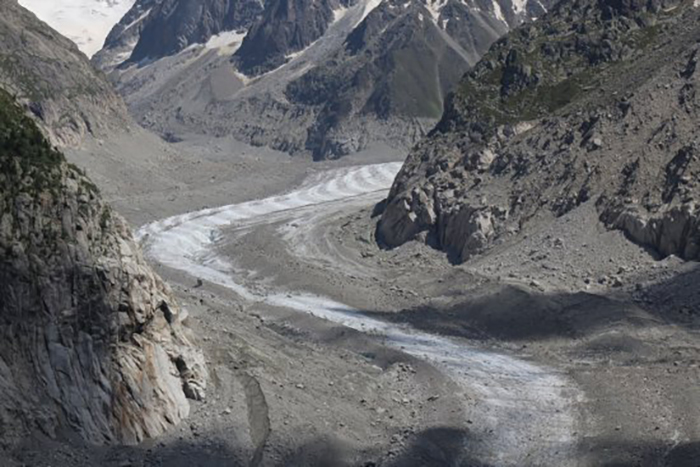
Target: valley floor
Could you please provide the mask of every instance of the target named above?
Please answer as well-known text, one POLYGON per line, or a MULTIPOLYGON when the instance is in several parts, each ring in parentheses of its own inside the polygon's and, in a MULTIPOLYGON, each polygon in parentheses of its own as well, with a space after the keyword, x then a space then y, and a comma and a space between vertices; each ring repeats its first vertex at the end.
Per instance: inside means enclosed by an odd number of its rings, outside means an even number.
POLYGON ((138 226, 188 212, 200 213, 145 227, 144 245, 164 278, 173 285, 205 350, 212 375, 207 401, 193 404, 191 418, 162 438, 133 448, 94 448, 36 438, 14 454, 7 465, 202 466, 351 466, 700 465, 699 361, 700 268, 671 259, 659 260, 598 224, 593 206, 585 206, 560 219, 530 231, 461 266, 451 266, 443 254, 417 242, 389 252, 376 247, 374 211, 398 165, 365 168, 372 154, 334 164, 314 165, 222 141, 169 146, 144 136, 102 143, 91 149, 114 157, 93 158, 90 151, 72 154, 73 160, 86 168, 119 210, 138 226), (133 165, 118 166, 125 144, 132 144, 133 165), (226 210, 199 210, 238 203, 226 210))

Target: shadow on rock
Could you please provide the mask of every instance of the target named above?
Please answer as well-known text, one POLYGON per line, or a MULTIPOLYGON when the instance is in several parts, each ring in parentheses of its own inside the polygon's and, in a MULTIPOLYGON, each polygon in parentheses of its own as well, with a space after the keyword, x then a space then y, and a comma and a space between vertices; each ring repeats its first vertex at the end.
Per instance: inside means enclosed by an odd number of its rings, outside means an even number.
POLYGON ((367 313, 381 318, 409 324, 424 331, 451 336, 483 340, 494 338, 507 341, 540 340, 555 338, 579 338, 598 329, 608 327, 616 322, 625 321, 640 325, 653 319, 632 303, 621 302, 607 297, 584 292, 568 294, 541 294, 514 285, 491 285, 462 298, 457 304, 444 308, 422 306, 394 314, 367 313))
POLYGON ((301 446, 291 448, 290 453, 283 458, 283 460, 275 464, 278 467, 352 467, 363 466, 367 464, 366 453, 359 452, 351 446, 336 439, 328 437, 320 438, 301 446))
POLYGON ((605 439, 592 439, 582 447, 581 459, 586 459, 590 465, 597 465, 603 467, 696 467, 700 465, 700 442, 682 443, 678 444, 670 440, 665 443, 657 441, 641 441, 637 442, 625 441, 615 442, 605 439))
POLYGON ((488 464, 483 463, 474 457, 469 446, 477 443, 467 431, 453 428, 437 427, 420 432, 413 437, 406 448, 394 458, 382 464, 391 467, 493 467, 488 464))
POLYGON ((634 293, 634 299, 625 300, 608 294, 596 294, 583 291, 570 293, 541 293, 527 287, 507 284, 489 284, 453 297, 453 305, 445 307, 422 306, 391 314, 370 311, 366 314, 380 319, 409 324, 418 329, 433 333, 479 340, 496 339, 510 341, 543 340, 555 338, 578 339, 621 324, 632 327, 640 327, 664 324, 677 324, 689 329, 700 329, 700 289, 696 286, 700 281, 700 265, 686 272, 677 274, 666 280, 642 287, 634 293))
MULTIPOLYGON (((56 466, 89 467, 99 466, 110 467, 247 467, 249 463, 249 452, 235 437, 230 441, 206 439, 191 441, 181 440, 165 443, 151 440, 139 446, 115 446, 109 447, 88 445, 83 443, 68 444, 41 436, 33 436, 4 459, 12 467, 51 467, 56 466)), ((9 465, 0 459, 0 466, 9 465)))
POLYGON ((210 442, 195 443, 189 442, 181 442, 161 448, 154 449, 146 458, 143 467, 241 467, 250 465, 248 459, 242 459, 239 453, 232 449, 224 443, 216 442, 208 443, 210 442))
POLYGON ((700 290, 697 286, 700 282, 700 265, 696 265, 686 271, 674 275, 666 280, 642 287, 635 295, 643 308, 650 313, 669 323, 677 324, 689 329, 696 330, 700 329, 700 290))
POLYGON ((398 443, 379 448, 374 452, 358 450, 337 440, 319 439, 298 448, 276 465, 278 467, 490 467, 470 455, 470 445, 478 444, 467 431, 448 427, 435 427, 417 433, 406 440, 406 444, 402 446, 398 443))

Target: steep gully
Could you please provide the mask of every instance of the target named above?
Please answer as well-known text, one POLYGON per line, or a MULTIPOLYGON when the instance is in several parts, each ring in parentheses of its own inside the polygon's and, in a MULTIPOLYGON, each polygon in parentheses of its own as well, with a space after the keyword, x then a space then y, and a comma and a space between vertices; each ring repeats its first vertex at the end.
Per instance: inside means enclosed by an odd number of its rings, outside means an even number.
MULTIPOLYGON (((576 465, 576 402, 583 396, 565 376, 553 369, 505 354, 480 349, 464 341, 431 334, 366 316, 363 312, 328 298, 301 291, 291 291, 247 286, 229 262, 218 253, 215 247, 221 239, 222 231, 246 230, 276 222, 292 222, 296 220, 304 226, 300 231, 308 234, 324 215, 332 216, 341 211, 369 205, 383 199, 400 166, 397 162, 330 170, 309 178, 297 189, 288 193, 264 199, 179 215, 144 226, 138 234, 148 255, 162 264, 230 289, 246 300, 296 310, 363 332, 378 336, 384 344, 429 362, 440 369, 468 392, 477 395, 479 403, 469 411, 471 437, 463 452, 487 465, 509 466, 536 465, 576 465)), ((289 243, 290 252, 299 253, 299 239, 281 232, 280 241, 289 243)))

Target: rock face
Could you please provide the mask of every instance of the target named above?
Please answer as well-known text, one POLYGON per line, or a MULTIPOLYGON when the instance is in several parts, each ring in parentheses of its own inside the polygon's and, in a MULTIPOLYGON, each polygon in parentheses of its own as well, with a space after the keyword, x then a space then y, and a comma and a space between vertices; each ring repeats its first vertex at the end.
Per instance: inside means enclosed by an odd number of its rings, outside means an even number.
POLYGON ((239 70, 248 75, 256 75, 273 70, 286 63, 290 54, 304 49, 325 34, 329 26, 335 19, 335 12, 345 10, 351 4, 346 0, 323 0, 319 1, 307 0, 273 0, 266 4, 264 15, 260 20, 254 23, 235 55, 239 70))
POLYGON ((394 184, 377 232, 383 243, 391 247, 413 239, 424 239, 447 251, 457 261, 463 261, 520 232, 525 225, 565 214, 585 202, 595 202, 603 222, 610 227, 624 230, 632 240, 656 250, 660 256, 674 255, 697 260, 700 235, 696 205, 700 192, 697 128, 700 105, 698 98, 698 9, 688 2, 563 1, 541 19, 518 29, 496 43, 459 85, 435 130, 411 152, 394 184))
POLYGON ((207 376, 202 353, 193 345, 180 310, 167 285, 146 265, 125 221, 102 202, 95 186, 76 168, 66 163, 43 137, 35 125, 3 90, 0 95, 0 268, 0 443, 10 445, 36 429, 51 437, 70 429, 92 443, 133 443, 158 435, 187 416, 189 409, 187 398, 203 398, 207 376))
MULTIPOLYGON (((207 42, 209 38, 221 32, 248 28, 262 11, 262 4, 256 0, 204 0, 196 2, 176 0, 161 0, 152 6, 143 24, 136 44, 129 60, 136 61, 159 58, 177 53, 192 44, 207 42)), ((144 10, 144 6, 139 2, 134 8, 144 10)))
POLYGON ((78 146, 87 135, 101 136, 113 130, 128 127, 128 118, 125 106, 106 79, 92 67, 88 60, 73 43, 53 30, 13 0, 0 0, 0 82, 0 86, 14 95, 36 116, 39 123, 53 144, 60 146, 78 146))
POLYGON ((409 148, 440 118, 445 95, 493 42, 512 27, 543 14, 550 2, 501 0, 485 2, 454 0, 405 2, 398 0, 270 0, 261 12, 240 2, 234 4, 247 14, 224 14, 219 2, 200 2, 198 8, 183 6, 188 2, 164 1, 145 14, 153 0, 142 0, 133 7, 147 16, 131 14, 112 33, 104 49, 94 60, 108 72, 141 124, 163 135, 196 132, 219 136, 230 135, 255 145, 263 145, 295 154, 312 154, 315 159, 333 158, 356 152, 378 143, 409 148), (228 42, 212 47, 212 36, 223 31, 238 31, 228 42), (146 57, 158 60, 133 64, 146 57), (133 52, 127 59, 128 44, 132 44, 133 52), (209 45, 192 46, 196 42, 209 45))

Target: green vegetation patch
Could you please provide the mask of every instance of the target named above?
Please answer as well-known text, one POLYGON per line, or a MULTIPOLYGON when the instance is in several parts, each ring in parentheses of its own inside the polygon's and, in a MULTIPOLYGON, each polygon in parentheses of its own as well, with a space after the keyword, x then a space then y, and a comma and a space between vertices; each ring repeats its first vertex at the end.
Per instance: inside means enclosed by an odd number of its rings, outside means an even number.
POLYGON ((549 115, 575 102, 591 90, 601 85, 603 79, 634 58, 646 53, 658 44, 666 21, 687 7, 687 2, 680 2, 674 10, 656 12, 642 8, 627 8, 609 0, 601 0, 601 5, 594 2, 563 2, 542 20, 519 28, 495 44, 470 73, 462 80, 455 93, 453 114, 458 124, 477 124, 488 133, 494 132, 498 126, 536 119, 549 115))
POLYGON ((0 89, 0 170, 6 181, 0 188, 0 196, 4 199, 11 197, 20 192, 28 192, 33 195, 46 191, 56 193, 60 187, 62 174, 61 167, 64 161, 62 154, 53 148, 32 119, 26 115, 24 111, 6 91, 0 89))

